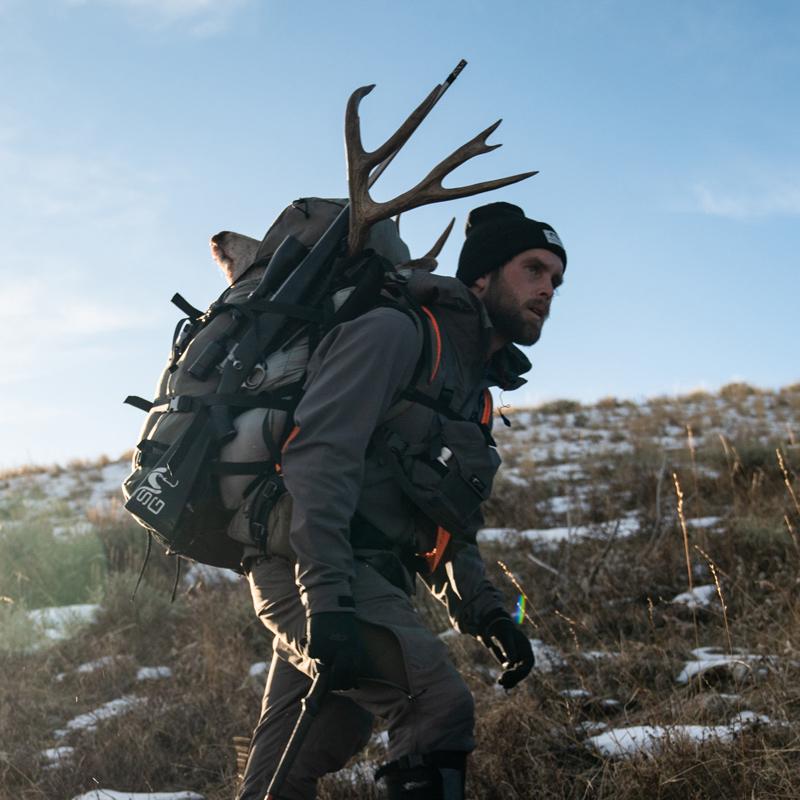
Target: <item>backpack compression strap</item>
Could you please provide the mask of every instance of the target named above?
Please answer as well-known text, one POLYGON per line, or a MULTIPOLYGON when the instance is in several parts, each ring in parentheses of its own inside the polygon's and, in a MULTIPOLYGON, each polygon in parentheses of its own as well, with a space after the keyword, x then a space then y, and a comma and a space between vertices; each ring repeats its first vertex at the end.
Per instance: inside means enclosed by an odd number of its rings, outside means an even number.
POLYGON ((296 405, 296 394, 302 386, 302 382, 296 382, 282 388, 280 392, 266 392, 253 395, 239 394, 211 393, 203 395, 179 395, 157 398, 152 402, 138 396, 128 396, 123 402, 146 412, 162 413, 178 411, 183 412, 197 411, 208 406, 222 405, 243 408, 269 408, 286 411, 292 411, 296 405))

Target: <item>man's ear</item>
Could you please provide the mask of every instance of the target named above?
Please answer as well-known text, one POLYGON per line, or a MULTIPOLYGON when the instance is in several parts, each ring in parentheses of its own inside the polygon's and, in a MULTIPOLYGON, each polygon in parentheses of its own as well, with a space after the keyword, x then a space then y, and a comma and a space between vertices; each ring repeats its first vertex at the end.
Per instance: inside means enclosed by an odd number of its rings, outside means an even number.
POLYGON ((478 298, 482 298, 488 289, 489 286, 491 273, 488 273, 481 276, 475 280, 470 289, 478 298))

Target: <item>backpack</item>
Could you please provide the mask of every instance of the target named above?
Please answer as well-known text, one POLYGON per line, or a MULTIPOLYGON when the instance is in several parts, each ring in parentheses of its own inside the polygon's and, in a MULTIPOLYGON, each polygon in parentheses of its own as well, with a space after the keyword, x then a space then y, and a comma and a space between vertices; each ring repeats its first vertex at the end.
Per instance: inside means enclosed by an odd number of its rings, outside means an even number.
MULTIPOLYGON (((293 202, 279 215, 263 239, 254 260, 203 313, 177 294, 171 300, 186 315, 176 326, 166 366, 158 379, 154 401, 131 395, 124 401, 148 413, 132 458, 132 470, 122 485, 125 507, 149 534, 148 549, 154 538, 171 554, 240 572, 244 543, 227 535, 229 523, 246 498, 258 496, 262 502, 271 502, 283 492, 279 453, 293 430, 293 412, 301 398, 306 366, 316 345, 331 328, 382 304, 391 304, 409 313, 422 331, 421 315, 403 289, 403 281, 394 267, 409 260, 410 254, 393 221, 385 220, 372 227, 366 249, 350 259, 338 254, 301 306, 274 301, 277 288, 302 258, 338 224, 347 200, 304 198, 293 202), (267 350, 246 352, 245 343, 276 318, 286 319, 267 350), (234 390, 220 391, 221 385, 234 374, 234 390)), ((258 507, 259 516, 267 514, 270 508, 258 507)))

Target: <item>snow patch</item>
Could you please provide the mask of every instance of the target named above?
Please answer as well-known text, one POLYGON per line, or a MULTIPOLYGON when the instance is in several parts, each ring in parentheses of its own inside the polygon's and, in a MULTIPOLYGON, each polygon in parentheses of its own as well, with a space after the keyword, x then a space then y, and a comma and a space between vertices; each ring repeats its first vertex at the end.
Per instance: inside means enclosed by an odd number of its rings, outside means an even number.
POLYGON ((130 463, 126 460, 110 463, 100 469, 100 480, 93 484, 91 493, 86 502, 86 508, 93 508, 105 504, 114 499, 122 500, 121 484, 131 471, 130 463))
POLYGON ((728 726, 677 725, 679 726, 636 726, 625 728, 616 728, 591 737, 586 741, 588 746, 596 750, 602 755, 609 758, 628 756, 640 753, 654 753, 670 741, 687 740, 700 743, 714 739, 729 740, 733 735, 733 730, 728 726))
POLYGON ((595 735, 608 729, 608 724, 601 721, 592 721, 588 720, 580 723, 576 726, 576 731, 578 734, 591 735, 595 735))
POLYGON ((549 498, 546 502, 550 512, 554 515, 565 515, 576 509, 575 508, 575 504, 572 498, 562 495, 549 498))
POLYGON ((535 474, 537 480, 551 481, 570 480, 580 478, 584 476, 584 468, 578 464, 570 463, 563 463, 547 467, 538 468, 535 474))
POLYGON ((576 688, 578 689, 568 689, 562 690, 558 693, 564 697, 570 699, 588 699, 592 697, 592 693, 584 689, 576 688))
MULTIPOLYGON (((128 660, 128 657, 123 655, 108 655, 92 661, 81 664, 73 670, 75 674, 88 674, 103 669, 112 667, 115 663, 128 660)), ((64 672, 57 674, 55 680, 59 682, 63 681, 69 673, 64 672)))
POLYGON ((96 604, 77 604, 71 605, 34 609, 27 612, 33 624, 40 627, 47 638, 53 641, 58 641, 69 637, 76 627, 93 622, 101 607, 96 604))
POLYGON ((78 666, 75 670, 76 673, 89 673, 113 665, 113 663, 122 657, 110 655, 102 657, 93 661, 84 663, 78 666))
POLYGON ((548 673, 565 666, 566 662, 560 652, 551 646, 537 639, 531 639, 530 643, 533 650, 535 661, 534 669, 540 672, 548 673))
POLYGON ((55 525, 52 529, 53 536, 56 538, 69 538, 87 535, 95 531, 95 527, 91 522, 84 520, 79 520, 63 525, 55 525))
POLYGON ((210 586, 238 582, 241 576, 232 570, 201 563, 193 563, 189 570, 185 574, 183 580, 183 585, 188 589, 200 584, 210 586))
POLYGON ((267 675, 271 662, 256 662, 250 666, 248 673, 249 677, 256 678, 267 675))
POLYGON ((481 542, 503 542, 510 536, 516 532, 516 529, 510 528, 486 528, 478 531, 476 538, 476 541, 481 542))
POLYGON ((160 666, 156 667, 143 667, 137 670, 136 681, 156 680, 169 678, 173 676, 171 668, 164 666, 160 666))
POLYGON ((613 729, 587 739, 585 744, 607 758, 623 757, 638 754, 650 754, 658 752, 663 746, 675 741, 687 741, 699 744, 711 741, 729 741, 744 729, 757 724, 769 723, 769 718, 752 712, 743 712, 733 717, 729 724, 713 726, 688 725, 655 726, 647 725, 613 729))
POLYGON ((717 589, 714 584, 695 586, 692 590, 679 594, 672 599, 671 603, 686 605, 689 609, 704 608, 709 607, 717 595, 717 589))
POLYGON ((526 488, 530 487, 530 481, 527 479, 521 476, 515 471, 511 470, 508 470, 502 473, 504 479, 509 483, 515 486, 526 488))
POLYGON ((42 751, 41 755, 46 761, 45 768, 50 769, 56 768, 60 766, 65 762, 70 760, 74 753, 74 747, 62 746, 61 747, 49 748, 42 751))
POLYGON ((616 537, 627 537, 639 532, 639 521, 635 514, 629 514, 621 518, 594 525, 569 527, 559 527, 539 529, 529 529, 518 531, 511 528, 486 528, 479 531, 477 535, 477 542, 507 542, 515 537, 542 544, 554 544, 564 541, 588 538, 596 538, 605 539, 616 533, 616 537))
POLYGON ((582 651, 578 654, 583 658, 592 661, 598 661, 606 659, 621 657, 621 653, 612 651, 589 650, 591 651, 582 651))
POLYGON ((94 731, 100 721, 122 715, 146 703, 146 699, 132 695, 128 695, 108 702, 93 711, 82 714, 67 722, 65 728, 54 732, 55 738, 63 738, 73 731, 94 731))
POLYGON ((682 670, 676 678, 676 682, 683 684, 689 683, 691 679, 711 671, 728 670, 736 680, 741 680, 753 672, 753 664, 775 664, 778 660, 776 656, 751 654, 740 650, 734 650, 730 654, 713 647, 699 648, 692 651, 695 660, 687 661, 682 670))
POLYGON ((687 526, 697 528, 707 528, 717 526, 721 521, 721 517, 717 516, 710 516, 706 517, 686 519, 687 526))

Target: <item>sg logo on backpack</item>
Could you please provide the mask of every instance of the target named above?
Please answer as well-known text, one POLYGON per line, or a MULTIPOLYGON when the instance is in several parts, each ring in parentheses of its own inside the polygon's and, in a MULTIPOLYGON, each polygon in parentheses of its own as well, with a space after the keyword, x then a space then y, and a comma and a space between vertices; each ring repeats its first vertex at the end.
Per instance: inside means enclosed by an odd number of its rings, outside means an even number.
POLYGON ((165 485, 170 488, 176 488, 179 484, 178 480, 172 482, 167 478, 168 467, 157 467, 150 472, 144 482, 146 485, 139 486, 133 494, 130 500, 134 500, 145 506, 153 515, 157 515, 162 511, 165 506, 165 502, 159 497, 161 494, 165 485))

